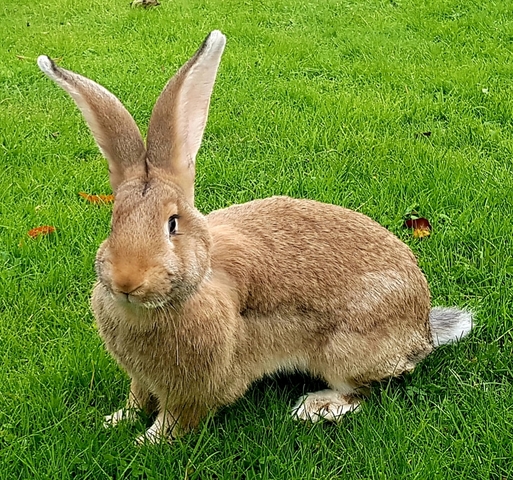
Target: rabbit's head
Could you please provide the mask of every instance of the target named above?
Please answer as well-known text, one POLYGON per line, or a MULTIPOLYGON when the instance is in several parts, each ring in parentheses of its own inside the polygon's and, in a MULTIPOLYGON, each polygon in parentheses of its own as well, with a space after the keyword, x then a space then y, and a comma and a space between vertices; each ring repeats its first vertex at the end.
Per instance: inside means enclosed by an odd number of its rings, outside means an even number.
POLYGON ((194 207, 195 158, 201 143, 207 119, 210 99, 219 63, 225 44, 225 37, 220 31, 212 31, 195 54, 168 83, 159 97, 151 115, 146 146, 133 119, 117 98, 103 87, 84 77, 58 67, 46 56, 39 56, 38 63, 41 70, 68 92, 82 112, 100 149, 108 161, 110 181, 115 197, 110 236, 100 247, 96 260, 98 279, 117 301, 149 308, 154 308, 170 302, 179 302, 186 298, 209 273, 210 268, 209 255, 211 240, 204 217, 194 207))

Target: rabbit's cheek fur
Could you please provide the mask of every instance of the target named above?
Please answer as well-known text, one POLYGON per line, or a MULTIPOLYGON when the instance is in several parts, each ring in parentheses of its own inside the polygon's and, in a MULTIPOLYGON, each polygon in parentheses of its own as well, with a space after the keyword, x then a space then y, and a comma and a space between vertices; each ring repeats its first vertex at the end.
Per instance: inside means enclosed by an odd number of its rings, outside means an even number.
POLYGON ((116 254, 122 249, 126 249, 126 245, 120 246, 110 240, 105 241, 100 248, 97 256, 96 265, 98 279, 106 288, 113 300, 122 304, 128 303, 148 308, 160 307, 168 303, 175 304, 182 303, 193 294, 204 279, 210 274, 210 249, 211 239, 208 233, 195 235, 185 231, 183 235, 177 236, 156 245, 153 249, 147 248, 150 254, 143 255, 135 250, 130 256, 116 254))

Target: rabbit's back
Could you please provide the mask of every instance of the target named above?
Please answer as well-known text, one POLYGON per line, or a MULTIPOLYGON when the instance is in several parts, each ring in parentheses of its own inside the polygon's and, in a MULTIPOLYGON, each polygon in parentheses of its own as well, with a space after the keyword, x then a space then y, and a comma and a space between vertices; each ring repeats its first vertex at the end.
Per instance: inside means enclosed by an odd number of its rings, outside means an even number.
POLYGON ((273 197, 266 199, 253 201, 212 212, 207 217, 214 244, 212 254, 213 267, 219 266, 233 275, 248 294, 245 300, 246 308, 264 310, 285 303, 322 310, 357 303, 378 294, 397 295, 411 290, 421 297, 426 297, 426 312, 429 312, 429 296, 427 283, 410 248, 386 229, 365 215, 337 206, 309 200, 299 200, 286 197, 273 197))

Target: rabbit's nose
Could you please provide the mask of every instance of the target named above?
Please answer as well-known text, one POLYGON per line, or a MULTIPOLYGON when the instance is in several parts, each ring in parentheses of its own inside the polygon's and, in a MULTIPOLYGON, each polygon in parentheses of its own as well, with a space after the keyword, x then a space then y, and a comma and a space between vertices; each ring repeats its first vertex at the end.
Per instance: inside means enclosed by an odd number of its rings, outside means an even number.
POLYGON ((113 285, 113 289, 116 296, 120 301, 129 303, 136 304, 140 303, 144 297, 144 287, 142 283, 127 282, 121 284, 113 285))
POLYGON ((136 275, 132 272, 128 273, 118 271, 113 275, 112 282, 112 289, 117 293, 123 294, 128 297, 130 295, 135 296, 143 290, 144 280, 141 276, 136 275))

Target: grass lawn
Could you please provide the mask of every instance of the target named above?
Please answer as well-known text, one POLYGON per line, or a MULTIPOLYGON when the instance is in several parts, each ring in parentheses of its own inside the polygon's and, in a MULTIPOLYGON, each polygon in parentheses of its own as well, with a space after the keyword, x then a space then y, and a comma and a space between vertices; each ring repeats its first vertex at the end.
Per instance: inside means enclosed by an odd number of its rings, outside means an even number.
POLYGON ((97 479, 103 478, 260 479, 507 479, 513 476, 513 11, 509 1, 475 0, 303 0, 160 0, 162 5, 148 10, 130 8, 129 0, 15 0, 0 3, 0 192, 0 478, 97 479), (203 212, 260 197, 283 194, 338 204, 363 212, 390 229, 413 248, 432 288, 433 304, 467 306, 475 311, 477 327, 463 343, 438 349, 409 376, 377 385, 359 413, 345 417, 339 426, 297 424, 288 413, 298 396, 317 387, 316 381, 296 375, 262 380, 242 399, 204 422, 199 430, 169 445, 136 448, 133 441, 146 422, 105 431, 102 417, 124 405, 129 380, 105 351, 94 326, 88 298, 94 280, 93 261, 97 247, 109 232, 110 206, 90 205, 77 193, 110 194, 106 166, 78 110, 68 96, 38 70, 35 60, 42 53, 104 85, 123 101, 144 132, 155 100, 165 83, 212 29, 220 29, 229 37, 215 89, 204 143, 197 160, 197 206, 203 212), (404 215, 414 208, 433 223, 433 235, 420 241, 402 226, 404 215), (40 225, 56 226, 56 233, 31 240, 26 232, 40 225))

